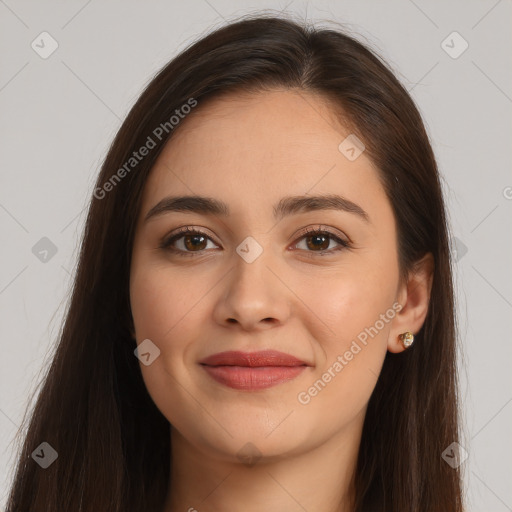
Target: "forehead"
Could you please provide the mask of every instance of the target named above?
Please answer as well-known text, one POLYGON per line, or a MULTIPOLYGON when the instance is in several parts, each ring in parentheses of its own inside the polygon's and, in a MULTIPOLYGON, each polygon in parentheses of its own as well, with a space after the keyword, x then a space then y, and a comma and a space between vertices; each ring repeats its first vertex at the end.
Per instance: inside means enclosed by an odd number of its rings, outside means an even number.
POLYGON ((336 193, 342 194, 355 202, 368 202, 385 199, 376 170, 364 152, 351 162, 338 147, 351 133, 339 120, 335 106, 323 97, 302 91, 283 90, 245 94, 232 94, 198 105, 193 113, 182 121, 179 128, 164 148, 149 175, 144 191, 143 214, 165 195, 204 195, 218 198, 233 206, 232 211, 249 214, 248 210, 256 210, 261 214, 261 209, 267 202, 272 205, 283 196, 294 195, 336 193))

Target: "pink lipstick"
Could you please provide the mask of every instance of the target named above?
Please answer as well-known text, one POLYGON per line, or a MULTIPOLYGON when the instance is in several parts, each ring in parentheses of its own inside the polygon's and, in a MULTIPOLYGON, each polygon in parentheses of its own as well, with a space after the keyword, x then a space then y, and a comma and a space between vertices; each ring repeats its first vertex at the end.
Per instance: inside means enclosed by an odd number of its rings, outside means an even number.
POLYGON ((268 388, 295 378, 307 368, 309 364, 291 355, 272 350, 249 352, 229 351, 215 354, 200 361, 200 363, 209 375, 218 382, 235 389, 251 391, 268 388))

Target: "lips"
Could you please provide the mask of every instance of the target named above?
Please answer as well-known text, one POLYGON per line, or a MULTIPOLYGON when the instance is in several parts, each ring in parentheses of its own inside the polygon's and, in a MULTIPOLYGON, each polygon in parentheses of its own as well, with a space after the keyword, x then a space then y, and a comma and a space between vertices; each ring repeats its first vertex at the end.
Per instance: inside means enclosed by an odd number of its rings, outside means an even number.
POLYGON ((234 351, 228 351, 212 355, 200 361, 200 363, 206 372, 216 381, 231 388, 250 391, 268 388, 293 379, 305 370, 309 365, 305 362, 291 355, 272 350, 249 353, 234 351))
POLYGON ((271 366, 288 367, 299 366, 303 365, 307 366, 307 363, 295 357, 285 353, 271 350, 263 351, 249 353, 237 351, 229 351, 215 354, 204 359, 199 363, 210 366, 231 366, 254 367, 273 367, 271 366))

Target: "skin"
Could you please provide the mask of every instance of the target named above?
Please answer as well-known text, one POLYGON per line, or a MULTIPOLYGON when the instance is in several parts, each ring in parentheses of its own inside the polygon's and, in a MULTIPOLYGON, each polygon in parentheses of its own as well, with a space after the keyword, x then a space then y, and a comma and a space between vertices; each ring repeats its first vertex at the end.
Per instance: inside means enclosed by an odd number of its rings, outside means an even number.
POLYGON ((148 338, 160 349, 160 355, 148 366, 140 363, 144 381, 157 407, 171 423, 172 471, 165 511, 301 511, 305 509, 320 512, 350 511, 352 481, 366 408, 387 351, 396 353, 404 350, 397 336, 407 330, 417 334, 425 319, 431 287, 432 259, 428 254, 406 283, 399 283, 396 226, 391 206, 378 178, 377 170, 364 152, 352 162, 337 147, 351 133, 333 117, 333 109, 326 99, 305 91, 279 90, 231 95, 202 104, 184 120, 161 154, 147 179, 135 235, 130 280, 130 297, 137 344, 148 338), (203 357, 226 350, 254 351, 275 348, 312 364, 293 380, 259 391, 234 390, 214 381, 198 363, 203 357), (271 209, 282 197, 292 195, 321 195, 338 193, 367 211, 369 222, 350 212, 327 210, 302 212, 274 221, 271 209), (226 217, 187 212, 168 212, 143 222, 148 210, 168 195, 202 195, 225 201, 233 213, 226 217), (308 390, 348 349, 366 327, 373 326, 395 303, 402 307, 356 355, 306 404, 299 403, 297 394, 308 390), (186 258, 158 246, 163 238, 185 226, 202 230, 209 238, 197 249, 182 236, 173 247, 193 255, 186 258), (331 236, 319 250, 303 232, 305 228, 325 228, 352 245, 335 252, 339 245, 331 236), (250 235, 264 250, 251 264, 245 261, 235 250, 250 235), (237 456, 246 443, 252 443, 253 464, 237 456), (331 252, 319 255, 321 248, 331 252))

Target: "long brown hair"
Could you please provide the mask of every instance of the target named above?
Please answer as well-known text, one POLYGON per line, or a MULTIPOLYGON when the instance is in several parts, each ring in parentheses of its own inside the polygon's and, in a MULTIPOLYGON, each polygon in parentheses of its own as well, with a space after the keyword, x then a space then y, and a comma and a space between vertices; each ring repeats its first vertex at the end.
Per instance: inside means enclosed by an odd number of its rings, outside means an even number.
POLYGON ((184 105, 196 101, 198 110, 203 102, 228 92, 293 88, 324 95, 344 117, 343 122, 365 143, 366 153, 377 167, 396 219, 401 276, 405 276, 425 253, 432 252, 435 264, 428 316, 412 347, 401 354, 388 354, 368 405, 354 481, 357 511, 427 512, 460 512, 462 508, 461 475, 440 457, 444 449, 458 439, 458 421, 455 318, 447 220, 436 162, 421 116, 409 94, 378 54, 341 30, 317 28, 288 19, 262 15, 248 15, 210 33, 170 61, 147 86, 119 130, 103 164, 90 203, 71 299, 52 362, 45 376, 22 444, 6 512, 46 511, 119 512, 162 510, 169 480, 170 424, 154 404, 144 385, 131 332, 133 326, 129 298, 129 273, 135 226, 145 181, 160 151, 178 128, 169 127, 169 119, 184 105), (30 455, 44 441, 57 451, 58 459, 45 470, 30 455), (135 151, 147 144, 150 135, 156 146, 132 168, 125 167, 135 151), (168 126, 157 138, 153 130, 167 122, 168 126))

